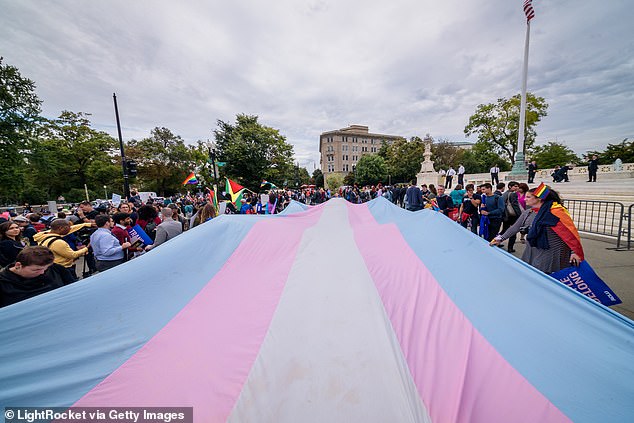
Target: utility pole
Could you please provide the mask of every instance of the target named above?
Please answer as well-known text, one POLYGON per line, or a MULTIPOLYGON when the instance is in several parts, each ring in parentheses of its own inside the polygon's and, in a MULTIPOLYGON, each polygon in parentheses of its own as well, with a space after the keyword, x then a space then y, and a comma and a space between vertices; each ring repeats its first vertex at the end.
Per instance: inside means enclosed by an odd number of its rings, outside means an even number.
POLYGON ((113 93, 113 97, 115 113, 119 140, 123 174, 124 180, 124 197, 127 201, 130 197, 129 178, 126 163, 126 159, 124 150, 124 146, 122 138, 121 128, 116 97, 116 93, 113 93))

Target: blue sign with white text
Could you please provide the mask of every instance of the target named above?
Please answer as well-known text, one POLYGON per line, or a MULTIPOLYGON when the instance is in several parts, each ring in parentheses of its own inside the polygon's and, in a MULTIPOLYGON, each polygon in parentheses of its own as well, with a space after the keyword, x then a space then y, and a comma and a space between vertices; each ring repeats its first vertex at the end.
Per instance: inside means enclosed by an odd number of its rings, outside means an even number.
POLYGON ((587 261, 582 261, 578 267, 573 266, 551 274, 551 276, 573 289, 604 305, 609 306, 623 303, 619 298, 594 271, 587 261))

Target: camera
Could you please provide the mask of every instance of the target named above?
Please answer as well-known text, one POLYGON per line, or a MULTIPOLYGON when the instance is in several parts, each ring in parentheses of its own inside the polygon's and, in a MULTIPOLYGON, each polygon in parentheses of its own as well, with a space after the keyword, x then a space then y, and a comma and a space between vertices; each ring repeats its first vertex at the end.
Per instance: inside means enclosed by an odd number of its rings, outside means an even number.
POLYGON ((80 229, 73 233, 75 234, 75 235, 81 243, 81 244, 86 245, 90 242, 90 236, 95 232, 97 228, 91 228, 84 228, 80 229))

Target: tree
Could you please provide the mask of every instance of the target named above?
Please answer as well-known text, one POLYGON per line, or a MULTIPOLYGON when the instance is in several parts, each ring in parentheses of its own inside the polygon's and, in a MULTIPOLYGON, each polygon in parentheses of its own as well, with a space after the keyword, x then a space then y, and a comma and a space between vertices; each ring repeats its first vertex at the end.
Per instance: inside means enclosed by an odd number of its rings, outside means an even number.
POLYGON ((579 159, 572 149, 561 143, 551 141, 545 145, 535 146, 532 150, 530 159, 535 160, 540 168, 553 168, 558 165, 571 164, 578 164, 579 159))
MULTIPOLYGON (((513 163, 517 149, 517 143, 520 114, 520 95, 518 94, 509 99, 501 98, 495 103, 481 104, 477 107, 476 111, 470 118, 463 132, 468 136, 478 134, 478 141, 486 143, 495 151, 513 163)), ((524 148, 527 152, 535 142, 536 133, 534 127, 546 115, 548 106, 544 98, 535 96, 527 92, 524 148)))
POLYGON ((414 178, 416 174, 420 171, 421 163, 423 159, 424 147, 423 141, 418 137, 412 137, 409 142, 405 139, 398 139, 389 146, 384 142, 379 152, 378 156, 384 158, 387 166, 387 173, 393 181, 409 181, 414 178))
POLYGON ((469 150, 464 151, 461 161, 467 174, 480 173, 488 173, 491 167, 497 165, 501 171, 507 171, 511 169, 510 163, 508 162, 498 154, 496 152, 492 151, 488 143, 479 141, 469 150))
POLYGON ((88 118, 91 114, 80 112, 63 111, 57 119, 48 122, 44 128, 44 136, 33 144, 29 157, 30 173, 35 176, 49 196, 65 195, 74 188, 83 189, 85 184, 100 193, 103 185, 110 184, 117 179, 120 172, 115 155, 117 151, 118 142, 105 132, 93 129, 88 118), (57 178, 50 178, 53 174, 57 178))
POLYGON ((624 163, 634 163, 634 141, 629 141, 626 137, 621 143, 615 144, 608 144, 605 151, 602 152, 598 151, 589 151, 584 155, 584 159, 587 163, 593 155, 598 155, 599 164, 611 164, 615 162, 618 157, 624 163))
POLYGON ((343 181, 343 185, 352 186, 354 185, 356 181, 355 176, 353 172, 349 172, 344 178, 343 181))
POLYGON ((324 187, 324 177, 322 171, 319 169, 315 169, 312 176, 311 181, 317 187, 324 187))
POLYGON ((41 110, 41 102, 35 92, 35 83, 29 79, 22 76, 16 67, 2 64, 3 57, 0 57, 0 178, 0 203, 5 203, 18 201, 24 188, 24 166, 23 153, 29 146, 29 142, 33 138, 39 123, 43 120, 40 116, 41 110))
POLYGON ((361 185, 376 184, 379 182, 385 181, 388 174, 388 169, 384 159, 376 154, 366 154, 361 157, 357 163, 356 168, 356 182, 361 185))
POLYGON ((181 137, 174 134, 168 129, 164 127, 155 127, 151 132, 151 136, 138 141, 133 140, 129 143, 128 156, 137 161, 139 183, 147 190, 156 192, 162 196, 174 194, 182 188, 182 181, 196 168, 196 162, 190 149, 184 143, 181 137))
POLYGON ((331 190, 335 190, 342 186, 343 184, 343 179, 341 175, 337 174, 332 174, 326 177, 328 186, 331 190))
POLYGON ((218 119, 218 128, 214 130, 215 137, 220 159, 227 163, 223 167, 221 173, 240 182, 244 186, 255 191, 259 190, 261 180, 265 179, 273 182, 278 181, 293 180, 295 176, 295 166, 293 162, 293 146, 287 143, 285 138, 278 130, 259 124, 257 116, 238 114, 234 125, 218 119))
POLYGON ((437 169, 443 169, 447 170, 451 166, 457 169, 463 158, 465 150, 451 144, 448 139, 440 139, 432 144, 432 151, 434 164, 437 169))
POLYGON ((291 180, 287 180, 283 181, 285 186, 289 186, 294 187, 297 185, 301 186, 302 185, 306 185, 311 183, 311 178, 309 173, 307 169, 303 167, 302 168, 296 167, 296 177, 291 180))

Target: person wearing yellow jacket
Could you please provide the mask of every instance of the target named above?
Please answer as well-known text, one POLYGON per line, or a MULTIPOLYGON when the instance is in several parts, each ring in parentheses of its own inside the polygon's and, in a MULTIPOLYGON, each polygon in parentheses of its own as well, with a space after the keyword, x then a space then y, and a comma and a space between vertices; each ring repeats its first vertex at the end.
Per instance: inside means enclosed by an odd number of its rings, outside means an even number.
POLYGON ((70 233, 74 232, 83 228, 91 227, 93 223, 88 223, 72 225, 66 219, 56 219, 51 223, 50 230, 38 233, 33 236, 38 245, 44 246, 50 249, 54 255, 54 262, 66 268, 73 280, 77 280, 75 269, 75 263, 78 258, 88 253, 88 247, 84 247, 76 251, 72 249, 69 245, 63 238, 70 233))

